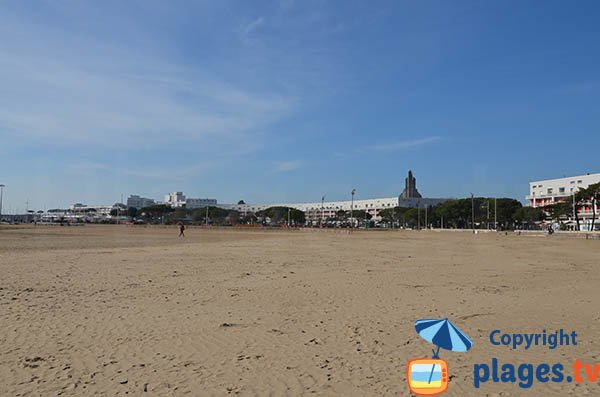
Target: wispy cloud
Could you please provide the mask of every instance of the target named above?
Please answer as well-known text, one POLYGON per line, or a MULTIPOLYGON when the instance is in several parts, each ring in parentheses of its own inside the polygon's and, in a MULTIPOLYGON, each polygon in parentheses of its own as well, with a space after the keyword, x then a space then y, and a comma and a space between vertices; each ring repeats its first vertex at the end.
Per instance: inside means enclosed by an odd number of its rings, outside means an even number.
POLYGON ((442 140, 443 138, 439 136, 430 137, 419 139, 398 141, 367 146, 363 149, 370 151, 397 151, 401 150, 430 144, 438 142, 442 140))
POLYGON ((280 173, 287 172, 295 170, 299 168, 303 165, 301 161, 295 160, 290 161, 274 162, 273 165, 272 171, 280 173))
MULTIPOLYGON (((293 111, 294 99, 288 96, 256 87, 248 88, 202 68, 179 64, 171 58, 164 57, 160 50, 137 52, 126 46, 110 45, 89 37, 81 42, 73 35, 55 25, 18 24, 0 12, 0 74, 2 78, 2 94, 0 98, 0 130, 15 138, 15 144, 28 145, 78 146, 93 145, 112 148, 115 144, 141 146, 147 148, 160 148, 171 143, 194 143, 224 150, 241 146, 245 140, 258 140, 268 125, 284 118, 293 111)), ((261 24, 263 19, 259 18, 245 28, 248 35, 261 24)))
POLYGON ((90 175, 95 174, 99 172, 105 172, 110 170, 112 168, 108 165, 103 163, 85 161, 77 163, 69 164, 65 167, 65 171, 69 173, 89 176, 90 175))
POLYGON ((259 17, 242 27, 241 32, 240 31, 242 41, 247 42, 249 41, 251 33, 264 23, 264 19, 263 17, 259 17))

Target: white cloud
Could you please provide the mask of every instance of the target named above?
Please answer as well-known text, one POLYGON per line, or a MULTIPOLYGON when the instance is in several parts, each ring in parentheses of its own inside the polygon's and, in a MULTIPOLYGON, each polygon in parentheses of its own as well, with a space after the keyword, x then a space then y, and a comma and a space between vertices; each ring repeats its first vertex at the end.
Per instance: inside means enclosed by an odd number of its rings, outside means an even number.
POLYGON ((287 172, 295 170, 301 167, 303 162, 295 160, 290 161, 274 162, 272 171, 275 172, 287 172))
POLYGON ((423 139, 406 140, 374 145, 366 146, 364 149, 374 151, 396 151, 411 148, 434 143, 441 141, 443 137, 435 136, 431 136, 433 137, 421 138, 423 139))

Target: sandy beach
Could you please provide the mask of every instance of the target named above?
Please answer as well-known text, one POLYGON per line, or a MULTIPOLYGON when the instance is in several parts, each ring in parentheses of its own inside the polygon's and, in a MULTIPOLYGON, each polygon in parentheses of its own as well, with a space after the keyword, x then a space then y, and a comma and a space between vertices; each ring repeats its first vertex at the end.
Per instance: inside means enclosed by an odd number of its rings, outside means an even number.
MULTIPOLYGON (((519 236, 511 234, 422 231, 360 231, 349 233, 313 230, 268 231, 264 230, 189 229, 182 239, 175 228, 118 226, 86 226, 78 227, 6 227, 0 230, 0 396, 103 395, 281 395, 410 396, 406 383, 406 364, 412 358, 431 356, 431 345, 419 337, 413 327, 417 319, 448 317, 471 337, 474 345, 468 353, 440 352, 451 368, 448 396, 517 396, 525 394, 515 383, 484 383, 478 390, 473 387, 473 365, 497 359, 507 363, 571 363, 577 359, 600 363, 600 335, 598 301, 600 297, 600 241, 551 236, 519 236), (495 328, 511 333, 562 329, 578 332, 578 345, 553 349, 539 346, 523 352, 489 344, 489 333, 495 328)), ((526 395, 599 395, 598 383, 534 383, 526 395)))

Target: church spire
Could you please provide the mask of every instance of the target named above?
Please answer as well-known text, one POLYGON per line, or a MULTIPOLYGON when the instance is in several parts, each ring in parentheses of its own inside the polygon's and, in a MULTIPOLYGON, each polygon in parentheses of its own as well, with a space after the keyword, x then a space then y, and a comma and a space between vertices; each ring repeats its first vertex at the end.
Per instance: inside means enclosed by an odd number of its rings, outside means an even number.
POLYGON ((410 170, 409 169, 407 178, 405 180, 405 187, 403 191, 400 196, 402 198, 420 198, 422 197, 418 191, 416 187, 416 177, 415 179, 412 173, 412 170, 410 170))

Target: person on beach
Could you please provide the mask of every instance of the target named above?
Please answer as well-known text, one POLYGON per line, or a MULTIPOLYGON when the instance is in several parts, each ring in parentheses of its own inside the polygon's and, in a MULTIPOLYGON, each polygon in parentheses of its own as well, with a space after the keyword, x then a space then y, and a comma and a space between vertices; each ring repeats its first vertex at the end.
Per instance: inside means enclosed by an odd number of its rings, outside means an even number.
POLYGON ((180 223, 179 231, 180 229, 179 237, 185 237, 184 233, 185 227, 183 223, 180 223))

